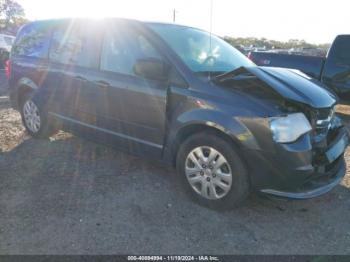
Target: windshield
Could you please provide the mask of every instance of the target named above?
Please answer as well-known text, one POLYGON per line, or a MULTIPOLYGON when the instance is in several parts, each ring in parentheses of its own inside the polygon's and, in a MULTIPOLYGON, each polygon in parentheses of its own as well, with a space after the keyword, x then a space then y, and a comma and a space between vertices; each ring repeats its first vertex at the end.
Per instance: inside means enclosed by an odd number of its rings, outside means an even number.
POLYGON ((251 61, 236 49, 225 41, 213 34, 210 38, 210 33, 197 29, 176 25, 150 23, 150 26, 175 52, 190 69, 195 73, 212 72, 222 73, 231 71, 243 66, 250 66, 254 65, 251 61))

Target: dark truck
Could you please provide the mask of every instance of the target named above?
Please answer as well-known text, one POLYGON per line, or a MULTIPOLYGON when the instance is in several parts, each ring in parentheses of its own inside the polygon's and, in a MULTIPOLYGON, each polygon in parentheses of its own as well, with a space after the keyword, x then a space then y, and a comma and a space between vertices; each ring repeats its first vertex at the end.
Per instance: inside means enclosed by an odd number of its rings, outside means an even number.
POLYGON ((297 69, 303 72, 313 78, 317 79, 326 85, 326 86, 334 91, 341 97, 345 94, 350 94, 350 35, 338 35, 334 41, 326 57, 318 57, 297 55, 279 54, 268 52, 252 52, 249 54, 249 58, 258 65, 263 66, 288 68, 297 69))

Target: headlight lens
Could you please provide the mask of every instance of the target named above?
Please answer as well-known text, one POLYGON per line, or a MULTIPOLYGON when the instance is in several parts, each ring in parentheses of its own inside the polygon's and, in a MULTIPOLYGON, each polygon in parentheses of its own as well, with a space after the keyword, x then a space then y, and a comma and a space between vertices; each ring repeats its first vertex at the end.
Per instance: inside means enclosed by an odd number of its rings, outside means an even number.
POLYGON ((274 117, 270 118, 270 128, 273 134, 273 138, 276 142, 281 143, 288 143, 296 141, 300 136, 312 130, 312 128, 308 120, 303 113, 294 113, 283 117, 274 117))

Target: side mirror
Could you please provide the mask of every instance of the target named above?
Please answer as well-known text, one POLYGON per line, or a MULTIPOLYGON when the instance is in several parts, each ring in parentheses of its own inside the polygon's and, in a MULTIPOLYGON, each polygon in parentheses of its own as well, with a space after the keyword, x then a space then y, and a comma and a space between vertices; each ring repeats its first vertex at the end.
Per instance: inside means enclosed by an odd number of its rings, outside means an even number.
POLYGON ((136 75, 143 77, 147 79, 163 81, 167 80, 169 75, 170 67, 164 61, 154 58, 144 58, 146 59, 141 59, 137 60, 133 68, 134 71, 136 75))

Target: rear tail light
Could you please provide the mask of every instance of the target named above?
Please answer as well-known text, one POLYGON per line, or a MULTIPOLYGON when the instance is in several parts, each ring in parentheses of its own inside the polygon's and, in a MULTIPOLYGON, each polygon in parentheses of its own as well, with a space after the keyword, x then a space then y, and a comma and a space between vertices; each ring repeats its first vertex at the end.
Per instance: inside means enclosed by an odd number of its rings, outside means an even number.
POLYGON ((11 62, 8 58, 8 60, 6 60, 5 65, 5 72, 7 79, 9 79, 11 74, 11 62))

